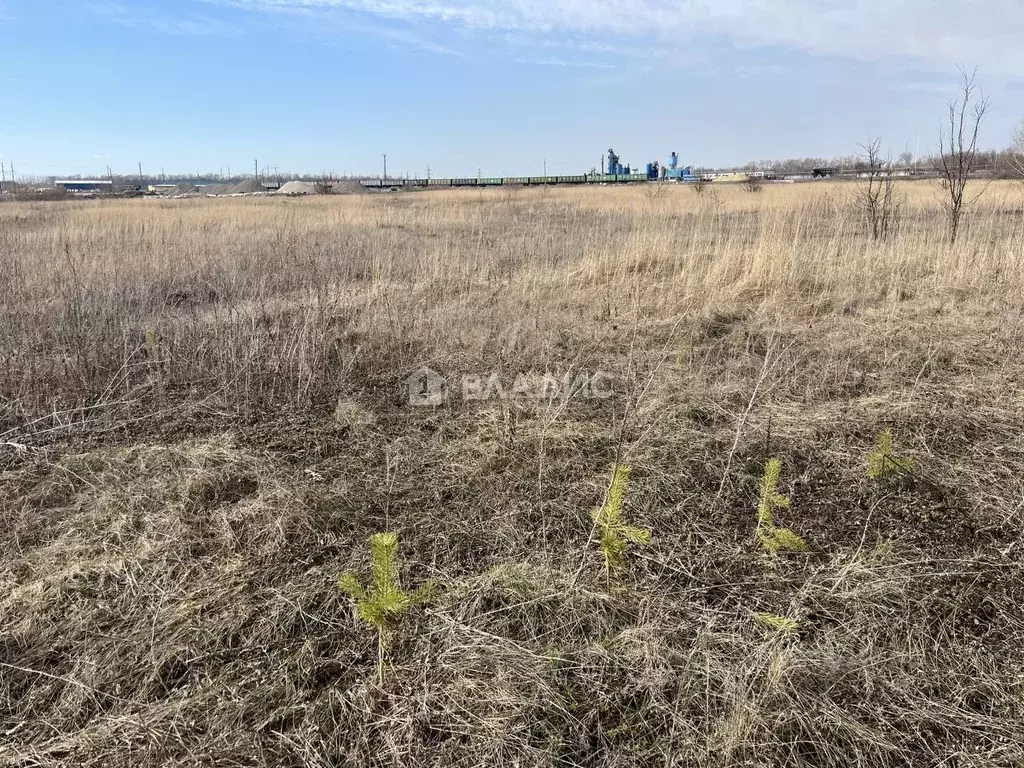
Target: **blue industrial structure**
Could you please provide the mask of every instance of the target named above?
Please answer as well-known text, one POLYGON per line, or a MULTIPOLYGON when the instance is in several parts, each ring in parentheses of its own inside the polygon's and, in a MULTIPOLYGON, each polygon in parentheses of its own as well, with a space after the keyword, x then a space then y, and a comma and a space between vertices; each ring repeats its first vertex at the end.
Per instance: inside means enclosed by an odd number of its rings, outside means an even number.
POLYGON ((630 166, 623 166, 618 155, 612 149, 608 149, 608 164, 606 173, 610 175, 631 175, 631 171, 630 166))
POLYGON ((687 182, 699 180, 699 176, 694 174, 691 166, 682 167, 678 167, 678 157, 676 152, 672 152, 669 159, 668 167, 664 169, 663 178, 687 182))

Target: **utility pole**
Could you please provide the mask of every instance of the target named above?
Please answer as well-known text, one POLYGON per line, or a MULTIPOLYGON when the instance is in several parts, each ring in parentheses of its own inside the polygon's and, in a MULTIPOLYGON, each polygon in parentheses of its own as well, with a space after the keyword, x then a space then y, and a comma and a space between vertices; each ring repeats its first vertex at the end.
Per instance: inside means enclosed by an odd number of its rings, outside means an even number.
POLYGON ((431 176, 431 169, 429 165, 428 164, 426 171, 426 177, 428 181, 430 180, 431 176))
POLYGON ((387 178, 387 153, 383 153, 383 178, 386 182, 387 178))
POLYGON ((543 174, 546 178, 547 174, 547 164, 546 157, 543 161, 543 164, 544 172, 543 174))
POLYGON ((258 159, 257 157, 254 161, 255 174, 255 178, 258 182, 259 176, 259 172, 258 159))
POLYGON ((141 192, 141 187, 144 186, 144 182, 143 171, 141 162, 140 161, 138 165, 139 171, 140 186, 140 190, 141 192))
POLYGON ((6 186, 6 167, 4 163, 0 161, 0 192, 1 194, 6 186))

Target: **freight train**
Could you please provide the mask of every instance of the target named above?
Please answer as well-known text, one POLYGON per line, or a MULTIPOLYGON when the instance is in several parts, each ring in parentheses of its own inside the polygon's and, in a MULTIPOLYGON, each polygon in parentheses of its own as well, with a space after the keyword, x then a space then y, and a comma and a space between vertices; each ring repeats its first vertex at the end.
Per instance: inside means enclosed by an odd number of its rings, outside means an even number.
POLYGON ((365 179, 360 182, 363 186, 372 188, 413 187, 478 187, 560 185, 605 183, 628 183, 645 182, 650 180, 645 173, 617 174, 590 173, 592 174, 552 176, 522 177, 441 178, 421 179, 365 179))
POLYGON ((519 177, 438 178, 414 179, 367 179, 360 181, 363 186, 372 188, 423 187, 481 187, 514 186, 565 185, 635 183, 654 181, 661 179, 688 182, 697 180, 690 167, 678 168, 676 152, 672 153, 667 168, 661 168, 657 162, 648 163, 644 172, 635 172, 628 166, 622 165, 617 155, 610 149, 608 153, 608 166, 599 173, 571 175, 519 177))

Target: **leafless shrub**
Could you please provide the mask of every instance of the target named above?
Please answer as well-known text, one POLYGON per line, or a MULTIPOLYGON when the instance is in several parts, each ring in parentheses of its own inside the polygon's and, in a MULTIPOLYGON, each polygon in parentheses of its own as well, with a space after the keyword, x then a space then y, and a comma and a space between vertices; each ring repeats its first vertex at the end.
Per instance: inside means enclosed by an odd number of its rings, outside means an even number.
POLYGON ((979 129, 989 109, 989 100, 984 96, 976 82, 977 68, 972 72, 960 67, 961 83, 959 97, 948 102, 947 126, 940 130, 940 148, 938 170, 942 178, 945 195, 943 205, 946 212, 949 243, 956 243, 964 211, 980 197, 984 188, 971 200, 966 200, 965 193, 972 173, 975 169, 977 160, 979 129))
POLYGON ((867 174, 866 183, 859 188, 857 195, 858 205, 866 219, 873 241, 884 241, 897 232, 900 225, 904 200, 903 196, 897 191, 891 161, 882 157, 880 138, 875 138, 860 146, 862 153, 859 159, 867 165, 867 174))
POLYGON ((317 177, 314 182, 316 194, 332 194, 335 186, 335 182, 333 174, 325 173, 317 177))
POLYGON ((1024 121, 1022 121, 1013 132, 1012 142, 1008 155, 1008 162, 1012 176, 1024 186, 1024 121))
POLYGON ((710 184, 708 180, 701 175, 698 175, 697 179, 689 184, 693 190, 698 196, 702 196, 707 190, 710 184))
POLYGON ((653 201, 663 199, 668 192, 668 186, 661 182, 656 181, 652 182, 648 182, 644 187, 644 196, 649 200, 653 201))
POLYGON ((761 192, 763 189, 764 182, 762 177, 754 174, 748 174, 747 178, 742 183, 742 187, 745 192, 756 194, 761 192))

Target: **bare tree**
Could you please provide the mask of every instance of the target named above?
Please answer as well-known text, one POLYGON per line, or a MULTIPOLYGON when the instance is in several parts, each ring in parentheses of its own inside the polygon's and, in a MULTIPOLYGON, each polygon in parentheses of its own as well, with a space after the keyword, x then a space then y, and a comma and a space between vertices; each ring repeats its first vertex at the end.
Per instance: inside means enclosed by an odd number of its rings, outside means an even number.
POLYGON ((903 197, 896 188, 891 159, 883 157, 881 149, 882 143, 881 138, 874 138, 859 146, 862 151, 860 158, 867 166, 867 183, 858 190, 857 197, 858 203, 865 216, 873 239, 877 241, 886 240, 897 232, 900 224, 903 205, 903 197))
POLYGON ((1024 184, 1024 121, 1022 121, 1013 133, 1011 146, 1009 152, 1009 163, 1011 171, 1015 179, 1024 184))
MULTIPOLYGON (((943 205, 947 215, 950 243, 956 243, 965 206, 965 191, 977 161, 979 130, 989 108, 989 101, 983 94, 976 82, 977 69, 969 73, 962 65, 959 70, 962 78, 959 97, 948 102, 948 125, 940 129, 940 158, 937 170, 942 178, 944 193, 943 205)), ((979 195, 967 202, 967 207, 978 199, 979 195)))
POLYGON ((316 177, 314 182, 316 194, 329 194, 333 193, 335 184, 333 173, 325 172, 316 177))
POLYGON ((749 193, 760 193, 763 189, 763 177, 752 173, 751 172, 743 182, 743 189, 749 193))
POLYGON ((703 196, 704 192, 707 190, 710 183, 703 175, 698 174, 695 180, 689 183, 689 185, 698 196, 703 196))
POLYGON ((645 197, 650 200, 659 200, 667 194, 668 188, 665 183, 658 181, 647 182, 643 189, 645 197))

